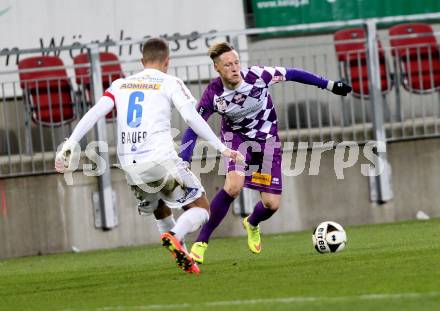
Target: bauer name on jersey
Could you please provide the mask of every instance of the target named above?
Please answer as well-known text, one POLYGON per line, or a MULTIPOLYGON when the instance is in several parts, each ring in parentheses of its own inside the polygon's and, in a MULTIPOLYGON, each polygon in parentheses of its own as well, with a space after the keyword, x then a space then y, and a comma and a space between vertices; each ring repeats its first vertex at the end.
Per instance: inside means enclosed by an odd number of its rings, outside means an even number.
POLYGON ((118 156, 122 165, 135 162, 160 161, 179 157, 174 148, 170 122, 172 109, 172 103, 177 108, 187 104, 195 105, 196 101, 181 80, 154 69, 145 69, 144 71, 132 76, 114 81, 111 86, 104 94, 113 100, 117 110, 118 118, 118 156))

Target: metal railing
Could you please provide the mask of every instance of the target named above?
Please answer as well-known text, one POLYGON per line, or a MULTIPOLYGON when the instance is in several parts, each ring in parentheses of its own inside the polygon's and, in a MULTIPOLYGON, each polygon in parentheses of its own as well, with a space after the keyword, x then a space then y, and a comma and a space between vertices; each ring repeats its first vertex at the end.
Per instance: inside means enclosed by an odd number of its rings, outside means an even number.
MULTIPOLYGON (((237 46, 242 58, 243 66, 258 64, 270 66, 299 67, 334 80, 342 78, 355 87, 354 93, 346 97, 335 96, 327 91, 297 83, 279 83, 272 88, 272 95, 278 115, 280 134, 283 141, 295 142, 296 149, 299 142, 308 142, 308 148, 316 142, 335 141, 333 142, 353 141, 364 143, 371 140, 395 141, 439 136, 439 124, 440 112, 438 94, 440 76, 438 64, 438 44, 432 44, 427 54, 423 45, 406 47, 406 54, 391 45, 387 29, 377 31, 377 25, 383 23, 440 19, 440 13, 411 16, 303 25, 232 31, 216 34, 226 36, 237 46), (256 35, 269 33, 313 29, 327 29, 337 27, 361 27, 366 35, 362 38, 353 38, 342 43, 356 43, 364 45, 364 49, 348 52, 344 61, 336 51, 333 34, 309 37, 255 40, 256 35), (415 91, 417 86, 425 83, 421 91, 415 91), (417 75, 411 74, 416 69, 417 75)), ((101 65, 98 58, 91 60, 93 66, 67 64, 61 68, 67 70, 67 86, 55 78, 50 78, 59 84, 54 87, 48 85, 48 79, 40 79, 47 84, 44 91, 38 86, 34 92, 28 90, 25 84, 34 82, 22 82, 18 77, 27 70, 14 70, 0 73, 0 178, 53 172, 53 164, 56 148, 71 131, 80 118, 94 102, 94 98, 103 90, 102 82, 97 81, 96 70, 101 65), (89 77, 78 77, 75 70, 88 67, 89 77), (85 78, 96 89, 84 87, 85 78), (64 104, 69 97, 71 101, 70 108, 64 104)), ((196 98, 200 97, 208 83, 216 75, 208 57, 201 55, 191 55, 187 57, 180 55, 171 59, 169 73, 183 79, 196 98)), ((116 130, 114 119, 109 116, 100 131, 106 133, 111 149, 115 146, 116 130)), ((142 69, 140 63, 120 59, 123 75, 128 76, 142 69)), ((181 132, 187 127, 175 112, 172 119, 173 126, 181 132)), ((21 50, 21 59, 49 50, 21 50)), ((139 43, 146 39, 117 41, 113 47, 139 43)), ((209 121, 214 130, 219 131, 218 116, 209 121)), ((59 50, 89 49, 89 54, 91 46, 65 47, 59 50)), ((94 46, 96 52, 108 47, 102 44, 94 46)), ((94 133, 89 133, 88 140, 98 139, 94 133)), ((108 80, 112 79, 112 73, 106 72, 108 80)), ((435 32, 429 36, 437 37, 439 33, 435 32)), ((425 35, 411 34, 412 38, 425 35)), ((116 160, 112 153, 111 160, 114 164, 116 160)), ((211 33, 199 35, 208 37, 211 33)), ((31 68, 28 72, 39 71, 31 68)))

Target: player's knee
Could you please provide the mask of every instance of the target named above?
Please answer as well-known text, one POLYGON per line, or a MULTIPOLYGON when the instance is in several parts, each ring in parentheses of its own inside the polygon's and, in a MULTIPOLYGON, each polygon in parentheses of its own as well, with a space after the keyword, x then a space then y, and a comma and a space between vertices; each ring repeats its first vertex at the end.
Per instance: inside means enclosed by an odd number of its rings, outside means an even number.
POLYGON ((244 184, 245 178, 244 174, 242 172, 232 171, 227 174, 224 186, 224 190, 231 196, 235 198, 240 194, 241 189, 242 189, 244 184))
POLYGON ((224 189, 230 196, 235 198, 238 197, 242 188, 242 185, 236 184, 227 184, 229 185, 225 185, 224 189))
POLYGON ((280 205, 280 200, 274 199, 270 200, 263 200, 264 207, 275 211, 279 209, 280 205))
POLYGON ((163 219, 173 214, 170 208, 161 200, 160 200, 157 208, 155 209, 153 213, 156 219, 158 220, 163 219))

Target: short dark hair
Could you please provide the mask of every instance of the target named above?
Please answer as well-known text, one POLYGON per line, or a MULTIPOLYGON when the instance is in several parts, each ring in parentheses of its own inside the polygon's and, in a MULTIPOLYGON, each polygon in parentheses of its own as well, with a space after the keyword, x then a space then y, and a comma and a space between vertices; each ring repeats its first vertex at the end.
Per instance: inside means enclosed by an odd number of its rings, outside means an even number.
POLYGON ((234 50, 235 50, 233 46, 228 42, 219 42, 221 43, 217 43, 211 46, 208 51, 208 54, 213 61, 216 62, 216 59, 221 55, 224 53, 234 50))
POLYGON ((144 62, 150 63, 153 62, 160 62, 164 61, 168 56, 169 58, 169 47, 168 43, 164 39, 157 37, 150 39, 144 43, 142 51, 143 58, 144 62))

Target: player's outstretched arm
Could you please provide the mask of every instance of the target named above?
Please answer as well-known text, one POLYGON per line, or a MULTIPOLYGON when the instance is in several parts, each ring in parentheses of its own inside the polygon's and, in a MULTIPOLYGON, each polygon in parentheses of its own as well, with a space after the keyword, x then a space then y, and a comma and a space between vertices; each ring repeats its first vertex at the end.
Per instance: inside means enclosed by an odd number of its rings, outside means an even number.
POLYGON ((99 118, 103 117, 113 109, 114 105, 113 99, 107 96, 103 96, 83 117, 78 123, 71 135, 64 143, 60 151, 56 154, 55 161, 55 167, 56 171, 60 173, 64 173, 71 165, 72 154, 74 150, 78 143, 96 123, 99 119, 99 118))
POLYGON ((325 78, 314 74, 305 70, 297 68, 287 68, 286 71, 285 77, 287 81, 293 81, 316 86, 323 89, 326 89, 338 95, 345 96, 352 91, 352 87, 342 81, 335 81, 329 80, 325 78))
MULTIPOLYGON (((189 125, 196 134, 204 139, 212 145, 225 156, 239 163, 244 164, 244 157, 240 152, 232 150, 226 147, 214 133, 206 121, 197 111, 194 106, 195 99, 194 98, 188 89, 180 79, 176 79, 174 86, 171 90, 171 99, 174 105, 177 109, 187 125, 189 125)), ((207 93, 206 90, 203 97, 202 95, 202 100, 207 93)), ((206 115, 205 116, 207 119, 211 113, 206 115)))
MULTIPOLYGON (((190 163, 197 140, 198 136, 189 126, 185 131, 182 137, 182 141, 179 150, 179 156, 186 162, 190 163)), ((213 97, 213 93, 208 86, 203 93, 198 104, 197 103, 196 109, 197 111, 206 122, 214 112, 212 108, 213 97)))
POLYGON ((190 163, 197 140, 198 136, 192 129, 191 127, 188 127, 185 131, 182 137, 181 145, 179 147, 179 156, 186 162, 190 163))

